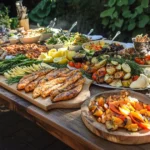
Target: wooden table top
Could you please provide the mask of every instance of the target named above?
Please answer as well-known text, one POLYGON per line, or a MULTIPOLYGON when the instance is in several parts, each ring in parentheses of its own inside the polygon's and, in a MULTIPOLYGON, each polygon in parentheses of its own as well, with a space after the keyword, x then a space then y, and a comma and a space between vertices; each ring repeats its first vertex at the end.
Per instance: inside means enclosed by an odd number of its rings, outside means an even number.
MULTIPOLYGON (((89 131, 83 123, 80 116, 81 112, 80 109, 57 109, 46 112, 38 108, 25 100, 24 100, 18 96, 0 87, 0 97, 3 101, 10 109, 15 111, 27 118, 33 121, 37 124, 62 141, 70 146, 74 149, 83 150, 81 149, 86 150, 90 149, 95 150, 146 150, 150 149, 150 144, 136 145, 126 145, 116 144, 103 139, 99 137, 98 137, 89 131)), ((91 91, 91 95, 93 95, 99 92, 105 91, 109 89, 106 89, 102 88, 92 85, 90 89, 91 91)))

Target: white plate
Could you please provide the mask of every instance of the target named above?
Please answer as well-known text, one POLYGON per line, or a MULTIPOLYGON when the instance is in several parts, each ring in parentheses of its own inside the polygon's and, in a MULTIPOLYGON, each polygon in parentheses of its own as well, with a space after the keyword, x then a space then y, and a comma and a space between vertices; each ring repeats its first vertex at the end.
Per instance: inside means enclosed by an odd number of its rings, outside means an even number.
POLYGON ((74 67, 69 66, 69 64, 67 64, 67 67, 71 70, 80 70, 74 67))
POLYGON ((99 40, 103 38, 103 36, 101 35, 88 35, 90 36, 84 35, 86 36, 92 40, 99 40))
MULTIPOLYGON (((89 52, 90 50, 85 48, 85 46, 90 44, 91 43, 97 43, 101 41, 105 41, 103 42, 108 43, 110 44, 111 42, 111 40, 96 40, 98 41, 94 41, 88 42, 83 44, 82 47, 85 51, 89 52)), ((126 43, 115 41, 113 41, 113 43, 117 43, 121 45, 123 45, 124 48, 128 47, 126 45, 126 43)))
POLYGON ((141 91, 149 89, 150 87, 149 87, 142 89, 135 89, 123 87, 118 87, 112 86, 105 84, 99 84, 95 82, 93 82, 93 84, 98 86, 101 87, 112 89, 128 89, 136 91, 141 91))

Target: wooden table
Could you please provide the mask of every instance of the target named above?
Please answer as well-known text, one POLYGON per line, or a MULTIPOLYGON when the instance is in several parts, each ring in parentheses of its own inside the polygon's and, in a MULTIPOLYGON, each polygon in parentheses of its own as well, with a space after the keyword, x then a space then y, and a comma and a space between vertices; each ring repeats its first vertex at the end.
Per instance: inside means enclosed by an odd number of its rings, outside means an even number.
MULTIPOLYGON (((25 100, 14 94, 13 94, 6 90, 0 87, 0 97, 2 102, 12 110, 15 111, 25 117, 34 122, 59 139, 74 149, 81 150, 89 150, 87 149, 96 150, 145 150, 149 150, 150 148, 150 144, 136 145, 131 146, 129 145, 123 145, 117 144, 110 142, 98 137, 92 133, 86 128, 81 119, 80 114, 81 113, 80 109, 57 109, 46 112, 38 108, 25 100)), ((109 89, 105 89, 92 85, 90 89, 92 95, 96 93, 108 90, 109 89)))

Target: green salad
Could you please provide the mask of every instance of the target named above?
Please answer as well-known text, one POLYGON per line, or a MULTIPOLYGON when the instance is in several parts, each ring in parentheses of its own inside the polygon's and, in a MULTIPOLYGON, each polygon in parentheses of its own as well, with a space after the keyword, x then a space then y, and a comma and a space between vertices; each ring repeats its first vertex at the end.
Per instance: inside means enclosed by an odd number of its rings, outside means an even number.
POLYGON ((64 44, 68 39, 65 35, 61 34, 56 34, 58 35, 54 35, 53 37, 50 37, 46 43, 47 44, 55 44, 53 45, 58 44, 64 44))

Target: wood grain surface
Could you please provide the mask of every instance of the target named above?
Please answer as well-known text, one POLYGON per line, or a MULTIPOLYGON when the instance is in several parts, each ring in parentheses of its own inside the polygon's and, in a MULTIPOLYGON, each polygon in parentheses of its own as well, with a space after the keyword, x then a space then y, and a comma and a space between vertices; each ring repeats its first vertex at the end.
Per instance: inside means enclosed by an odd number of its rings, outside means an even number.
POLYGON ((73 99, 68 100, 66 101, 62 101, 54 103, 50 100, 50 97, 48 97, 44 99, 41 97, 39 97, 35 99, 32 96, 32 92, 28 93, 24 93, 26 92, 24 90, 20 91, 18 91, 16 87, 17 87, 17 84, 8 85, 6 82, 6 78, 2 76, 0 76, 0 85, 11 92, 12 92, 17 95, 32 103, 38 107, 46 111, 51 110, 49 109, 64 108, 80 108, 81 104, 88 98, 90 97, 90 93, 89 88, 92 82, 93 81, 86 78, 86 81, 81 92, 73 99))
MULTIPOLYGON (((112 90, 114 91, 104 92, 93 97, 88 99, 81 107, 81 116, 83 121, 88 129, 95 134, 99 136, 112 142, 123 144, 138 144, 149 143, 150 141, 150 131, 148 130, 141 130, 137 132, 130 132, 124 129, 119 129, 116 131, 108 131, 105 126, 105 124, 99 123, 95 118, 89 111, 88 107, 91 101, 95 100, 97 96, 98 97, 100 96, 104 97, 108 97, 111 95, 119 95, 120 93, 120 91, 118 90, 112 90)), ((130 96, 136 98, 141 101, 147 104, 150 104, 150 99, 146 96, 143 94, 142 94, 136 92, 130 91, 130 96)))
MULTIPOLYGON (((79 109, 55 109, 48 112, 46 112, 38 108, 22 98, 12 93, 1 87, 0 88, 0 97, 3 103, 7 106, 12 110, 29 119, 35 123, 39 125, 47 131, 71 147, 76 150, 121 150, 149 150, 150 146, 150 144, 132 145, 126 145, 116 144, 108 141, 102 138, 101 138, 94 134, 86 128, 81 118, 81 110, 79 109)), ((91 95, 94 95, 100 92, 107 91, 109 90, 105 88, 96 87, 98 86, 91 85, 90 89, 91 93, 91 95)), ((144 94, 148 91, 143 91, 144 94)))

